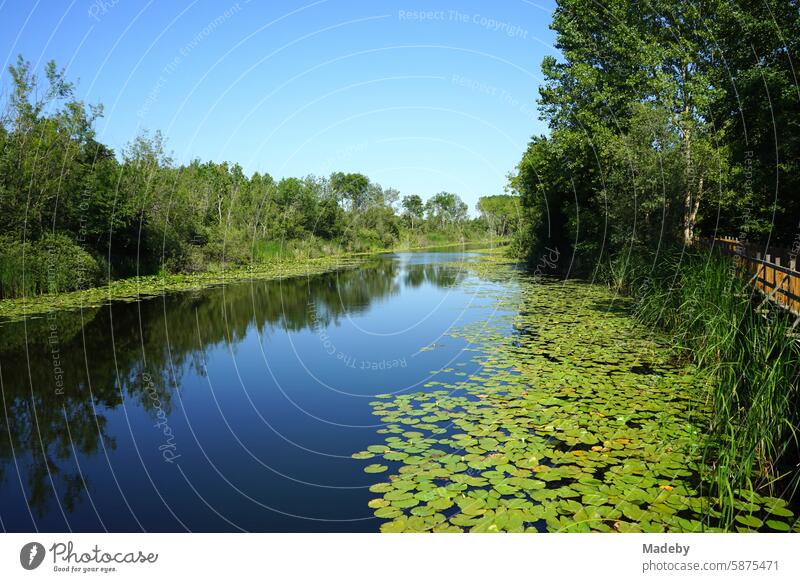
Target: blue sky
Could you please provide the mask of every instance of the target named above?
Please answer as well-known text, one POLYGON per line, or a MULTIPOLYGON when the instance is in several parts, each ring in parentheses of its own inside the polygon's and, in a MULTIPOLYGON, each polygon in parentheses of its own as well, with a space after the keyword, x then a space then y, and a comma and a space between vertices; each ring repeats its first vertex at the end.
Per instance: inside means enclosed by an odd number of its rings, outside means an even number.
MULTIPOLYGON (((97 126, 101 140, 118 150, 142 129, 162 130, 177 163, 198 158, 239 162, 247 172, 267 172, 276 178, 343 171, 361 171, 380 184, 426 197, 443 190, 457 192, 473 209, 478 196, 500 193, 531 136, 547 130, 537 116, 536 101, 542 57, 556 53, 549 25, 554 0, 517 0, 440 2, 312 0, 267 2, 102 0, 46 1, 0 0, 0 56, 5 71, 20 52, 39 69, 52 58, 77 82, 78 97, 105 106, 105 116, 97 126)), ((4 92, 9 78, 4 71, 4 92)))

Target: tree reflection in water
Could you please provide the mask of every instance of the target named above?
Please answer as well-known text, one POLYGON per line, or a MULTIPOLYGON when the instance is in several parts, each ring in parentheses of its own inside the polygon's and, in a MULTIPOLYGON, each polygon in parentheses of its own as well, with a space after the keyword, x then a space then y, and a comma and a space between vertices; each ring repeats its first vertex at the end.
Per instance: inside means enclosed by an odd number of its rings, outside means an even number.
POLYGON ((71 512, 90 486, 91 475, 82 474, 74 460, 117 448, 108 416, 123 403, 141 406, 155 421, 156 403, 168 416, 173 410, 172 398, 185 371, 190 369, 202 376, 205 352, 218 345, 240 343, 254 327, 259 333, 275 328, 292 331, 336 324, 343 315, 363 312, 381 300, 401 292, 403 285, 414 288, 426 283, 439 287, 455 286, 462 278, 460 270, 445 265, 404 263, 390 256, 375 258, 360 268, 304 278, 253 282, 173 294, 132 303, 119 303, 79 311, 61 312, 20 322, 0 323, 0 382, 3 410, 0 419, 0 486, 7 484, 11 467, 17 467, 28 503, 35 515, 42 516, 57 501, 65 512, 71 512), (198 341, 198 329, 202 330, 203 344, 198 341), (153 383, 142 381, 145 374, 153 383))

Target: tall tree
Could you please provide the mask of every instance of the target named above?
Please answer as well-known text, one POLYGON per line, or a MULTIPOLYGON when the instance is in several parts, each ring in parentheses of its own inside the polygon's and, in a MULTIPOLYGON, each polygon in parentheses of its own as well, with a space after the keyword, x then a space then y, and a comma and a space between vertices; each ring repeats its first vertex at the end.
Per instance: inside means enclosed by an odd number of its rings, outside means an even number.
POLYGON ((422 221, 424 217, 424 204, 422 198, 418 195, 406 195, 402 200, 403 215, 410 225, 411 229, 414 230, 416 225, 422 221))
POLYGON ((348 205, 350 210, 356 212, 363 210, 367 206, 370 183, 369 179, 362 174, 356 173, 347 173, 337 172, 332 175, 330 179, 331 186, 335 192, 339 195, 343 202, 348 205))
POLYGON ((441 192, 431 197, 426 203, 425 206, 428 221, 432 224, 441 227, 448 227, 457 225, 466 221, 468 208, 466 204, 455 194, 447 192, 441 192))
POLYGON ((499 236, 507 236, 516 231, 517 225, 520 219, 520 200, 518 196, 508 195, 494 195, 479 198, 477 205, 477 209, 486 221, 492 231, 499 236))

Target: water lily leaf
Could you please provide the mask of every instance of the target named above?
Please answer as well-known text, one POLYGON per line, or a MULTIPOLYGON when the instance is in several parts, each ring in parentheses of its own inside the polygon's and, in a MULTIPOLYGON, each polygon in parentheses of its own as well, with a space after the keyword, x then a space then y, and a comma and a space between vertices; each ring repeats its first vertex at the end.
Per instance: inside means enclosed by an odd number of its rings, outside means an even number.
POLYGON ((454 505, 452 499, 445 497, 441 497, 431 500, 428 504, 429 506, 439 511, 442 511, 448 509, 454 505))
POLYGON ((418 500, 412 497, 408 499, 394 500, 391 503, 392 507, 403 509, 407 509, 415 506, 419 504, 418 500))
POLYGON ((485 512, 486 503, 484 500, 475 498, 460 498, 457 502, 463 514, 468 515, 477 515, 485 512))
POLYGON ((398 533, 406 531, 408 523, 408 519, 404 517, 400 517, 392 521, 382 524, 380 529, 382 533, 398 533))
POLYGON ((440 493, 435 489, 430 489, 430 490, 418 492, 413 496, 418 500, 423 502, 427 502, 431 501, 440 497, 440 493))
POLYGON ((616 521, 613 525, 613 529, 622 533, 634 533, 641 532, 642 530, 639 524, 622 521, 616 521))
POLYGON ((774 506, 765 507, 765 511, 774 516, 785 517, 793 517, 793 512, 789 510, 784 507, 774 506))
POLYGON ((395 507, 387 506, 389 507, 385 507, 379 508, 373 513, 377 518, 391 519, 402 515, 402 511, 395 507))
POLYGON ((762 520, 752 515, 737 515, 735 519, 741 524, 751 528, 760 528, 763 524, 762 520))
POLYGON ((407 457, 408 457, 408 453, 396 451, 388 452, 383 455, 386 460, 393 461, 401 461, 407 457))
POLYGON ((502 531, 499 525, 495 523, 494 516, 488 516, 479 520, 470 530, 470 532, 475 533, 499 533, 502 531))
POLYGON ((455 525, 449 524, 441 524, 434 527, 432 531, 438 533, 460 533, 465 531, 459 527, 455 525))
POLYGON ((411 499, 415 495, 408 491, 395 490, 385 494, 384 498, 390 501, 395 501, 400 500, 411 499))
POLYGON ((582 501, 583 505, 593 505, 595 506, 602 505, 608 502, 608 496, 604 494, 600 493, 591 493, 583 496, 582 501))
POLYGON ((503 495, 511 495, 519 491, 519 488, 513 486, 508 484, 501 483, 494 486, 494 489, 499 493, 503 495))
POLYGON ((379 464, 372 464, 364 467, 364 472, 369 473, 379 473, 384 472, 388 470, 388 466, 379 464))
POLYGON ((784 532, 788 532, 791 530, 790 525, 786 523, 781 521, 775 520, 767 520, 766 525, 771 529, 775 531, 784 532))
POLYGON ((480 515, 468 515, 462 513, 454 515, 450 518, 450 522, 455 525, 466 527, 470 527, 476 523, 481 519, 480 515))
POLYGON ((419 505, 412 508, 410 511, 411 514, 418 517, 428 517, 434 515, 436 512, 436 510, 428 505, 419 505))

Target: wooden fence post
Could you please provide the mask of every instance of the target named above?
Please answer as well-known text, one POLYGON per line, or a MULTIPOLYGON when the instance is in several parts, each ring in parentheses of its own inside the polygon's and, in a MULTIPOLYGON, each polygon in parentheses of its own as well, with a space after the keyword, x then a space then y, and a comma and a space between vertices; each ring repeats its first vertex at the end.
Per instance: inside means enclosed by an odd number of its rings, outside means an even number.
POLYGON ((757 251, 756 256, 756 262, 755 285, 757 289, 764 289, 760 281, 760 274, 762 269, 761 260, 761 253, 757 251))
POLYGON ((769 293, 772 289, 774 283, 774 279, 772 275, 772 270, 770 266, 772 260, 771 254, 765 254, 765 261, 766 262, 765 269, 765 281, 764 288, 765 292, 769 293))

